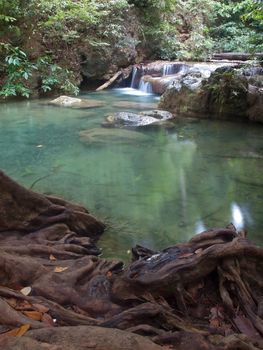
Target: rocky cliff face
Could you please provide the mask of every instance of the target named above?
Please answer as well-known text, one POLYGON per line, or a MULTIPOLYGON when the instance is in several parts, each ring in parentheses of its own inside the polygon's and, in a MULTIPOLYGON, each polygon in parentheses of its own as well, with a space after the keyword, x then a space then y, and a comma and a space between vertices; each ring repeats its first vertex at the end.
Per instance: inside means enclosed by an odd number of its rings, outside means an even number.
POLYGON ((89 44, 79 46, 78 50, 78 54, 81 59, 81 66, 80 70, 82 75, 87 78, 93 80, 107 80, 121 68, 124 68, 136 62, 137 54, 136 47, 139 40, 139 24, 138 19, 135 13, 132 9, 129 9, 125 22, 121 27, 121 35, 112 35, 108 37, 109 42, 101 45, 94 46, 89 43, 89 44))

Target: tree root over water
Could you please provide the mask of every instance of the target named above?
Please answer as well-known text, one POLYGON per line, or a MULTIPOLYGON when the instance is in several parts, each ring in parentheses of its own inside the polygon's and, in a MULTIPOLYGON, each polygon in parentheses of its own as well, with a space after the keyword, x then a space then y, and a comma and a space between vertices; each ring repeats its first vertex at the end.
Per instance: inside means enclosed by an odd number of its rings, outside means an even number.
POLYGON ((155 252, 140 246, 133 248, 133 262, 124 269, 121 261, 100 259, 96 243, 105 226, 82 207, 54 197, 41 195, 21 187, 0 171, 0 349, 37 349, 62 350, 103 349, 107 350, 130 349, 145 350, 166 348, 182 350, 214 349, 227 350, 246 350, 263 349, 263 248, 257 247, 232 227, 207 231, 195 236, 189 242, 175 245, 160 252, 155 252))

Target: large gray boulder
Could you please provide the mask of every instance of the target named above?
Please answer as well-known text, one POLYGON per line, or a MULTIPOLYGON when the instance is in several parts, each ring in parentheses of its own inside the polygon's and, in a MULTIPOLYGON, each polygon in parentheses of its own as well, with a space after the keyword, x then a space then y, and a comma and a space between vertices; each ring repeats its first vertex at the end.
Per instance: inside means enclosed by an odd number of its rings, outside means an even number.
POLYGON ((154 125, 167 125, 167 121, 174 119, 172 113, 166 111, 160 110, 153 110, 151 111, 147 111, 135 113, 129 112, 123 112, 115 113, 111 115, 107 116, 105 121, 103 124, 104 127, 115 127, 119 128, 128 127, 142 127, 154 125))

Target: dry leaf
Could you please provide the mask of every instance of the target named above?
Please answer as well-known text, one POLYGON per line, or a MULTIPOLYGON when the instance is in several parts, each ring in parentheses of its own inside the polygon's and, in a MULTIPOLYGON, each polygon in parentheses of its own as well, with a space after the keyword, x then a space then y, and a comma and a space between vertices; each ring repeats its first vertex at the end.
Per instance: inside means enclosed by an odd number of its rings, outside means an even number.
POLYGON ((215 319, 212 319, 208 322, 210 322, 210 326, 214 328, 218 328, 220 325, 220 320, 217 318, 213 318, 215 319))
POLYGON ((197 249, 194 253, 199 255, 200 254, 201 254, 203 250, 204 249, 201 248, 197 249))
POLYGON ((112 277, 112 272, 110 271, 108 271, 106 275, 108 278, 112 277))
POLYGON ((23 295, 27 296, 31 293, 32 289, 29 285, 28 287, 25 287, 20 290, 20 291, 23 295))
POLYGON ((54 255, 50 254, 49 259, 49 260, 53 261, 57 260, 54 255))
POLYGON ((20 328, 16 328, 14 329, 9 331, 2 334, 1 335, 1 339, 2 337, 3 336, 9 336, 20 337, 24 335, 30 328, 30 325, 28 324, 24 324, 26 325, 22 325, 20 328))
POLYGON ((16 336, 19 337, 23 336, 30 328, 30 325, 28 324, 24 324, 26 325, 23 325, 20 327, 16 336))
POLYGON ((68 267, 63 267, 57 266, 56 268, 55 266, 54 272, 59 273, 64 271, 68 269, 68 267))
POLYGON ((25 313, 23 314, 30 318, 37 321, 41 321, 42 319, 43 314, 41 312, 35 311, 26 311, 22 312, 25 313))

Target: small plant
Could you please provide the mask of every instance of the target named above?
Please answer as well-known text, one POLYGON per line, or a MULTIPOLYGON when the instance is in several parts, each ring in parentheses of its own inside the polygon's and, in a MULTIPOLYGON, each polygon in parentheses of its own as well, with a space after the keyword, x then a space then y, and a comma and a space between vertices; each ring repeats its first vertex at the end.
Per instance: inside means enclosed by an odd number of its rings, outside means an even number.
POLYGON ((67 69, 65 69, 54 63, 52 61, 50 57, 41 57, 38 61, 34 63, 30 61, 26 53, 18 47, 14 47, 11 45, 2 43, 0 47, 2 52, 5 52, 4 59, 4 63, 1 68, 3 78, 1 79, 2 87, 0 87, 0 96, 4 97, 4 98, 12 96, 20 96, 28 98, 32 92, 29 86, 28 82, 34 70, 38 76, 39 75, 41 83, 40 84, 40 89, 45 93, 54 90, 59 90, 71 94, 77 95, 79 91, 78 87, 73 82, 73 73, 67 69))
POLYGON ((72 82, 73 78, 73 73, 67 69, 63 69, 63 68, 56 64, 52 63, 51 58, 47 56, 40 58, 37 63, 37 67, 39 71, 41 80, 41 84, 40 89, 45 93, 54 90, 60 90, 67 93, 77 95, 79 91, 78 87, 72 82))
POLYGON ((32 70, 37 69, 37 67, 29 61, 27 56, 25 52, 18 47, 14 47, 9 44, 1 44, 2 50, 8 51, 8 54, 6 55, 2 69, 4 74, 3 85, 0 91, 0 96, 6 97, 11 96, 16 96, 29 97, 31 92, 27 85, 27 81, 32 74, 32 70))
POLYGON ((232 106, 241 108, 241 104, 246 103, 247 87, 247 81, 237 70, 233 69, 228 69, 222 72, 219 68, 204 85, 203 88, 210 93, 210 98, 217 106, 219 113, 222 113, 226 108, 230 108, 232 106))

